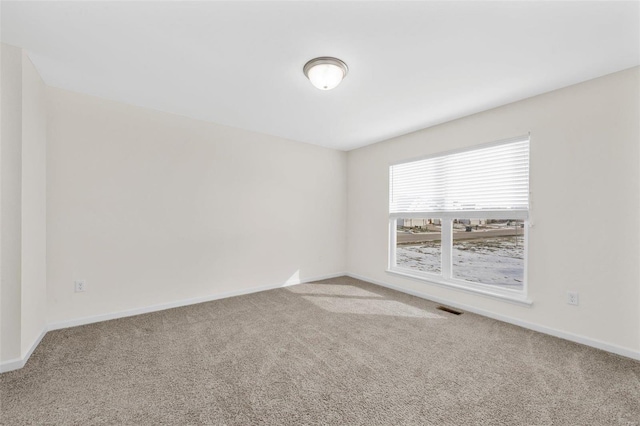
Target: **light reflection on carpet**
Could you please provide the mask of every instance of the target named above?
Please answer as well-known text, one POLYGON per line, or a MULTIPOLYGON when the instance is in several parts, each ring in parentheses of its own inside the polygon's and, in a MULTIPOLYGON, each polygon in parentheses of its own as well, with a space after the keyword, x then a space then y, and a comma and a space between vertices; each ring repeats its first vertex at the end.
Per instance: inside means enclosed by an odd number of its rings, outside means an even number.
POLYGON ((286 287, 286 289, 293 293, 315 295, 344 296, 359 297, 376 298, 380 298, 384 297, 377 294, 360 288, 355 286, 345 285, 319 284, 300 284, 290 287, 286 287))
POLYGON ((303 296, 304 299, 325 310, 334 313, 393 316, 433 319, 445 319, 444 316, 393 300, 368 299, 335 297, 315 296, 303 296))

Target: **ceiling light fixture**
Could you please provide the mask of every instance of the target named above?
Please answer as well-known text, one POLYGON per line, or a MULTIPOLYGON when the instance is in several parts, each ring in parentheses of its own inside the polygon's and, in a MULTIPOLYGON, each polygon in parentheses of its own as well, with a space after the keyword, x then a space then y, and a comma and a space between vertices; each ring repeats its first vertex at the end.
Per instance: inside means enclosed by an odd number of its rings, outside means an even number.
POLYGON ((321 90, 330 90, 339 85, 348 72, 348 67, 344 62, 336 58, 330 57, 319 57, 309 61, 304 65, 303 70, 305 75, 315 87, 321 90))

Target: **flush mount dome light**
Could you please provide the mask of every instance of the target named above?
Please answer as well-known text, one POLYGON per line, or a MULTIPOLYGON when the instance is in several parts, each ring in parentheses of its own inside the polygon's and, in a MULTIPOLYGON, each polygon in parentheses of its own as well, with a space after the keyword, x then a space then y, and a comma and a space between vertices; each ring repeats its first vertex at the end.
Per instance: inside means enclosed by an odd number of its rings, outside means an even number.
POLYGON ((303 68, 303 72, 315 87, 321 90, 330 90, 336 87, 348 73, 348 67, 344 62, 336 58, 330 57, 318 57, 307 62, 303 68))

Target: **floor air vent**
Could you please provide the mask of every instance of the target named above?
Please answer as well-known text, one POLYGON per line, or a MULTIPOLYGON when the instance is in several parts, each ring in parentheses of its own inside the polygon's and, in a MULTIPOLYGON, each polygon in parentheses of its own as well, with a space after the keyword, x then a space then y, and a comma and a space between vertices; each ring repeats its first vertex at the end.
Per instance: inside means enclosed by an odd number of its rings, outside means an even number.
POLYGON ((442 306, 438 306, 437 309, 443 311, 456 315, 460 315, 463 313, 460 311, 458 311, 448 307, 442 306))

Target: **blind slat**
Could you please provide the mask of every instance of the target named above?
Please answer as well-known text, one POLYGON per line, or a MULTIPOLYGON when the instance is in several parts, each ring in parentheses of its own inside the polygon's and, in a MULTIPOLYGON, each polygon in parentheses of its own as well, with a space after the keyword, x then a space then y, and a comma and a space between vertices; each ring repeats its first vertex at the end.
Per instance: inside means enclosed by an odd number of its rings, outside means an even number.
POLYGON ((529 138, 521 140, 462 152, 454 153, 390 166, 390 214, 468 211, 479 210, 510 211, 527 211, 529 207, 529 138))

